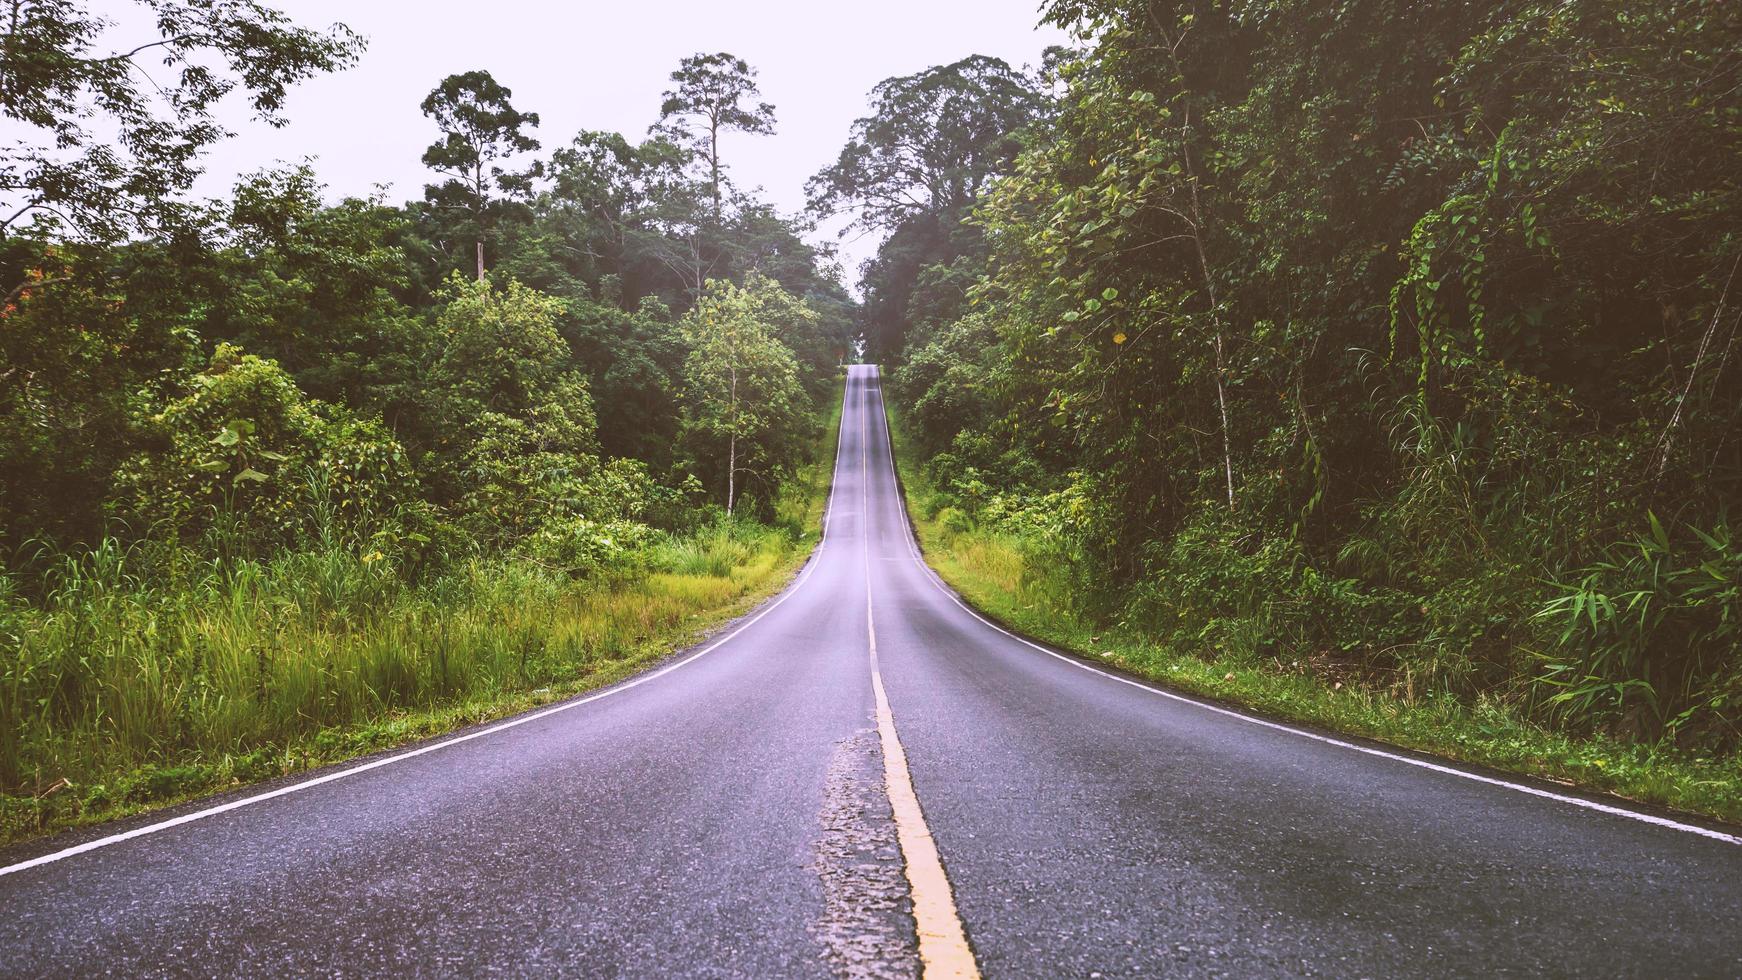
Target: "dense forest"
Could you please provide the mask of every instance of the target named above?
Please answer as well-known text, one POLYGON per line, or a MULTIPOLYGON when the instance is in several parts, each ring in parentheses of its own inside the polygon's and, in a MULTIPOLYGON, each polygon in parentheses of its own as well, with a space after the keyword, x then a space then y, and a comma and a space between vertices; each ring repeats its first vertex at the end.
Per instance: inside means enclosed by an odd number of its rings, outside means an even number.
POLYGON ((1742 737, 1742 552, 1731 522, 1742 491, 1742 280, 1742 9, 1722 2, 1260 3, 1060 1, 1044 8, 1081 46, 1050 59, 1040 92, 963 63, 949 85, 986 117, 957 126, 917 123, 933 143, 892 132, 923 117, 906 103, 949 104, 894 88, 816 192, 819 207, 848 201, 893 234, 866 278, 867 340, 896 369, 892 386, 929 483, 921 514, 961 541, 996 538, 1022 557, 1021 586, 1065 613, 1190 656, 1394 696, 1486 705, 1555 731, 1728 753, 1742 737))
POLYGON ((720 135, 776 132, 751 64, 724 52, 683 59, 645 135, 542 133, 538 114, 482 69, 431 80, 422 198, 331 198, 312 165, 259 171, 217 201, 192 196, 202 150, 227 137, 215 106, 238 96, 276 125, 289 87, 362 58, 365 44, 344 27, 315 32, 252 0, 206 6, 149 1, 160 35, 129 55, 109 54, 102 20, 79 2, 23 3, 0 47, 0 114, 27 136, 0 157, 0 787, 6 833, 281 772, 589 683, 775 587, 809 547, 839 369, 858 352, 886 367, 911 500, 933 558, 998 567, 1023 608, 1193 661, 1406 705, 1428 701, 1561 736, 1732 760, 1742 740, 1742 554, 1730 522, 1742 489, 1742 10, 1718 0, 1457 3, 1054 0, 1041 12, 1073 39, 1030 67, 978 55, 879 83, 837 159, 808 182, 809 214, 790 217, 736 183, 720 135), (814 223, 842 219, 883 241, 850 294, 814 223))
POLYGON ((679 635, 672 631, 774 585, 803 551, 817 480, 792 482, 816 452, 854 327, 854 306, 829 258, 802 240, 805 227, 736 185, 718 144, 723 133, 773 134, 776 110, 760 101, 755 68, 726 53, 683 59, 645 137, 587 131, 545 147, 537 116, 485 70, 435 79, 427 99, 429 183, 420 200, 330 199, 310 165, 252 173, 221 201, 192 198, 200 149, 226 136, 213 113, 220 99, 244 95, 267 122, 277 122, 288 85, 354 63, 364 44, 344 28, 312 32, 263 4, 153 4, 159 36, 129 58, 107 54, 104 20, 79 4, 24 4, 5 33, 0 112, 36 138, 1 151, 0 267, 0 780, 10 832, 52 810, 95 810, 280 771, 322 731, 571 682, 679 635))

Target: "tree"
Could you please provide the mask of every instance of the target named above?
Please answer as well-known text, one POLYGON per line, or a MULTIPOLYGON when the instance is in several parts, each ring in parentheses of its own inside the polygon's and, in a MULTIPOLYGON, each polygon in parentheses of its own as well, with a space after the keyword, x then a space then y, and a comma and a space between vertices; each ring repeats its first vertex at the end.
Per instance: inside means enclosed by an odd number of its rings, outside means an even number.
POLYGON ((181 275, 189 265, 167 249, 143 242, 120 250, 87 243, 43 243, 16 237, 0 247, 0 269, 19 284, 10 301, 0 306, 0 547, 10 552, 32 538, 66 544, 95 541, 103 531, 102 513, 116 467, 140 447, 137 421, 154 388, 181 375, 203 357, 188 326, 201 291, 181 275))
POLYGON ((443 338, 443 347, 429 373, 434 384, 459 402, 461 418, 484 410, 521 417, 532 411, 548 388, 568 371, 573 354, 556 327, 564 303, 512 281, 501 291, 483 282, 468 283, 456 272, 447 287, 446 304, 437 315, 437 327, 443 338))
POLYGON ((696 303, 723 256, 717 240, 720 225, 704 203, 708 193, 707 186, 683 176, 678 180, 663 181, 651 188, 645 222, 636 232, 638 247, 658 260, 681 285, 683 306, 696 303))
POLYGON ((446 77, 421 104, 422 112, 436 121, 443 137, 428 147, 422 158, 425 165, 450 178, 445 184, 427 189, 426 196, 434 204, 464 208, 469 212, 476 253, 476 277, 485 277, 485 240, 493 191, 526 193, 535 170, 517 172, 506 170, 498 164, 513 156, 539 149, 540 143, 523 130, 538 127, 538 114, 520 112, 510 104, 511 90, 499 84, 487 71, 473 71, 446 77))
POLYGON ((922 449, 933 454, 947 450, 960 435, 981 433, 989 429, 996 416, 986 382, 1004 353, 998 349, 996 322, 985 313, 969 315, 947 326, 928 342, 910 350, 908 361, 897 370, 895 385, 909 409, 913 432, 922 449))
POLYGON ((664 94, 660 122, 654 127, 707 160, 714 222, 719 223, 722 213, 722 167, 718 141, 723 130, 765 135, 774 133, 774 107, 767 103, 750 103, 760 94, 755 81, 756 73, 744 60, 723 52, 712 54, 698 54, 684 59, 670 77, 676 86, 664 94))
POLYGON ((963 216, 991 177, 1006 170, 1021 147, 1020 133, 1045 109, 1045 99, 1034 81, 998 58, 974 55, 956 63, 882 81, 872 91, 872 114, 855 120, 851 136, 836 162, 806 182, 811 210, 824 215, 855 213, 855 224, 867 228, 892 229, 917 216, 943 214, 963 216))
POLYGON ((807 227, 779 215, 773 207, 758 202, 739 205, 721 232, 720 248, 725 275, 747 284, 756 277, 766 278, 802 301, 807 316, 779 319, 771 323, 777 338, 793 352, 801 367, 801 375, 808 394, 819 399, 830 386, 836 371, 851 347, 856 328, 854 304, 840 282, 839 268, 823 258, 829 253, 805 241, 800 235, 807 227))
POLYGON ((968 227, 984 241, 974 313, 940 329, 915 313, 958 288, 932 249, 964 226, 959 215, 918 223, 932 184, 902 182, 902 160, 855 147, 812 189, 816 203, 853 202, 861 222, 900 222, 864 281, 876 323, 898 305, 909 324, 908 360, 892 381, 938 489, 977 522, 1027 529, 1064 494, 1083 505, 1062 529, 1087 580, 1077 600, 1118 623, 1147 623, 1160 642, 1232 649, 1249 630, 1263 653, 1332 651, 1375 677, 1420 677, 1461 696, 1497 696, 1546 719, 1634 734, 1704 732, 1735 746, 1733 620, 1710 596, 1735 596, 1730 523, 1741 483, 1742 203, 1737 184, 1742 12, 1721 0, 1635 5, 1606 0, 1527 0, 1490 4, 1315 0, 1259 4, 1054 0, 1044 16, 1090 46, 1057 66, 1065 90, 1007 174, 982 187, 968 227), (1677 597, 1677 570, 1698 568, 1711 593, 1677 597), (1630 614, 1603 612, 1616 596, 1640 597, 1630 614))
POLYGON ((247 175, 236 186, 222 235, 212 236, 224 244, 209 263, 214 297, 205 312, 201 333, 275 360, 313 398, 386 414, 394 422, 396 397, 420 382, 417 359, 427 327, 400 298, 408 291, 407 255, 391 241, 405 226, 404 214, 380 200, 348 198, 329 207, 322 200, 322 185, 307 165, 247 175))
POLYGON ((307 77, 352 65, 363 48, 363 40, 342 25, 321 33, 293 25, 285 15, 252 0, 211 3, 138 0, 151 14, 156 33, 127 48, 99 54, 94 47, 111 24, 77 0, 14 0, 0 35, 0 116, 20 125, 0 148, 0 238, 28 215, 78 237, 112 242, 133 233, 150 234, 178 221, 184 210, 177 198, 197 178, 199 154, 229 134, 212 116, 217 102, 240 89, 259 119, 278 127, 287 87, 307 77))
POLYGON ((691 348, 684 370, 685 424, 691 446, 704 456, 723 452, 727 512, 732 513, 738 501, 738 476, 745 473, 771 488, 776 477, 792 468, 801 447, 806 405, 793 353, 773 334, 777 324, 814 323, 815 314, 769 279, 758 276, 747 279, 743 287, 711 279, 700 302, 685 321, 691 348))
MULTIPOLYGON (((1036 81, 997 58, 976 55, 946 66, 884 80, 872 90, 872 113, 855 121, 852 135, 837 160, 806 183, 810 212, 820 217, 851 213, 854 221, 847 227, 890 232, 878 255, 863 270, 866 321, 864 332, 870 346, 888 355, 899 351, 916 318, 908 306, 923 274, 934 266, 948 267, 980 250, 977 227, 962 222, 995 175, 1007 172, 1022 145, 1021 133, 1049 111, 1049 102, 1036 81)), ((973 280, 980 270, 973 266, 953 278, 973 280)), ((934 312, 946 320, 956 311, 947 306, 934 312)))
POLYGON ((586 456, 597 452, 596 421, 585 379, 575 369, 573 351, 556 326, 566 304, 512 280, 503 289, 454 271, 439 296, 443 303, 434 316, 436 341, 428 355, 417 418, 404 427, 415 430, 412 441, 433 451, 426 464, 433 496, 442 504, 468 509, 463 502, 473 495, 480 463, 479 442, 505 426, 532 425, 540 450, 586 456))
POLYGON ((566 146, 556 149, 547 168, 550 188, 538 201, 540 231, 556 237, 558 244, 540 250, 570 268, 597 291, 605 276, 614 276, 620 299, 634 300, 645 293, 645 274, 639 266, 649 261, 641 238, 653 228, 669 187, 689 183, 684 173, 686 151, 663 138, 653 138, 634 145, 618 133, 583 130, 566 146))
POLYGON ((667 307, 655 297, 644 297, 634 313, 586 300, 571 300, 560 328, 589 374, 598 405, 600 442, 607 454, 642 459, 660 470, 669 469, 677 439, 680 409, 672 394, 678 390, 686 351, 681 331, 667 307))

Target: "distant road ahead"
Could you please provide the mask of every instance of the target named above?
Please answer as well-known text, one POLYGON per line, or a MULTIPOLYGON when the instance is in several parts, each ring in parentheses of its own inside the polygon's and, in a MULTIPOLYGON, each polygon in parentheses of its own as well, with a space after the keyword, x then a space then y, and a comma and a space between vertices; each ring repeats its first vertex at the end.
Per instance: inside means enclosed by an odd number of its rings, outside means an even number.
POLYGON ((258 789, 157 816, 64 835, 0 857, 0 974, 558 973, 593 976, 911 976, 918 968, 915 915, 935 974, 977 969, 993 976, 1398 974, 1742 975, 1742 844, 1721 831, 1580 801, 1288 728, 1168 695, 1031 646, 980 620, 941 587, 917 557, 894 479, 876 368, 851 370, 826 540, 794 585, 730 632, 615 690, 278 788, 279 795, 245 804, 258 789))

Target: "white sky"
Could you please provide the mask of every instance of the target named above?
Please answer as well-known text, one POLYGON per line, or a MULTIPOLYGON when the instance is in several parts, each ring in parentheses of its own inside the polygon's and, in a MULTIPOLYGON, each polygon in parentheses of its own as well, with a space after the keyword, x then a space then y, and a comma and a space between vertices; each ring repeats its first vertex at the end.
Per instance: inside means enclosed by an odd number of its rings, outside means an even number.
MULTIPOLYGON (((225 194, 237 174, 310 155, 332 195, 366 195, 377 182, 391 184, 390 200, 418 198, 429 175, 418 160, 436 133, 417 105, 444 75, 482 67, 512 90, 515 107, 541 114, 537 133, 547 152, 583 128, 619 131, 639 140, 656 117, 669 74, 681 58, 698 52, 729 51, 758 69, 763 99, 776 107, 777 135, 723 140, 723 156, 740 186, 757 187, 785 214, 802 208, 804 179, 835 159, 853 119, 865 113, 868 90, 880 80, 981 53, 1002 58, 1015 65, 1038 65, 1043 48, 1066 39, 1053 28, 1036 29, 1038 0, 901 0, 848 4, 770 0, 746 3, 669 0, 561 3, 518 0, 280 0, 275 4, 306 27, 344 22, 370 41, 360 64, 348 71, 307 81, 291 93, 285 112, 291 123, 278 131, 252 121, 240 104, 225 121, 238 135, 210 151, 201 196, 225 194)), ((849 286, 856 286, 858 262, 875 251, 875 240, 864 238, 841 246, 849 286)), ((95 8, 125 23, 134 7, 125 0, 95 0, 95 8)))

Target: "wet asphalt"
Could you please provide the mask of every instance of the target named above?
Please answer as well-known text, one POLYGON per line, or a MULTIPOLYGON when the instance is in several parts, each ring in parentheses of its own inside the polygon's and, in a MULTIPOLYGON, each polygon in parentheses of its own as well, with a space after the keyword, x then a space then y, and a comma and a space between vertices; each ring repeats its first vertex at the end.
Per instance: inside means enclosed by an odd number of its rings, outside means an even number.
MULTIPOLYGON (((999 977, 1394 975, 1742 976, 1742 846, 1410 765, 1155 694, 1029 647, 964 611, 921 564, 900 506, 875 368, 854 366, 849 377, 827 537, 792 586, 724 643, 664 674, 569 709, 340 779, 0 877, 0 973, 7 976, 372 974, 746 977, 915 975, 913 927, 874 734, 864 595, 873 595, 881 672, 924 810, 982 972, 999 977)), ((0 867, 163 819, 161 814, 0 851, 0 867)), ((248 796, 247 790, 174 813, 248 796)))

